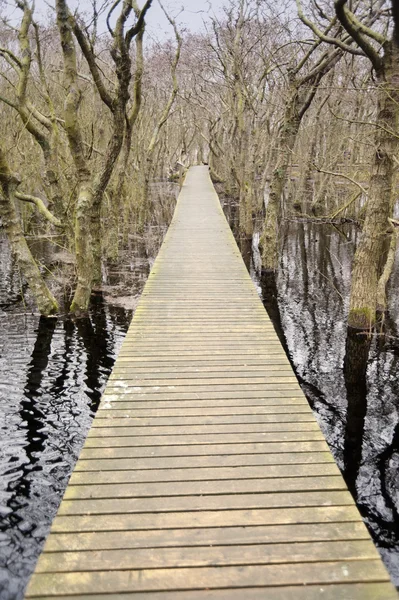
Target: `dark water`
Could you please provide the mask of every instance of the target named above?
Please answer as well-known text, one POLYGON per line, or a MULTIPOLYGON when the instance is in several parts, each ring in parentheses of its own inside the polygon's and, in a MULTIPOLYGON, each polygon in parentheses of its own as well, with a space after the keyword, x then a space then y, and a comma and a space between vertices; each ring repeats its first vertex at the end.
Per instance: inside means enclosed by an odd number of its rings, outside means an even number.
MULTIPOLYGON (((148 233, 151 249, 139 239, 132 239, 125 258, 119 266, 104 273, 104 294, 94 294, 89 318, 46 320, 31 312, 28 296, 10 256, 4 238, 0 237, 0 470, 0 600, 19 600, 32 571, 89 427, 101 394, 126 331, 138 296, 145 282, 154 255, 162 237, 156 229, 148 233)), ((263 289, 265 303, 284 344, 304 390, 314 409, 336 459, 395 581, 399 584, 398 477, 399 453, 399 377, 399 327, 398 267, 391 281, 390 308, 386 326, 387 335, 376 335, 370 339, 357 336, 348 338, 345 323, 350 285, 350 267, 357 234, 355 229, 340 231, 331 227, 308 224, 288 224, 284 235, 283 252, 275 289, 263 289)))
POLYGON ((302 387, 316 415, 340 469, 396 585, 399 585, 399 319, 398 289, 399 279, 399 264, 397 255, 396 270, 389 285, 389 311, 379 331, 370 337, 345 329, 350 287, 351 263, 358 233, 354 228, 340 230, 327 225, 292 223, 287 225, 284 235, 282 255, 275 289, 263 278, 263 291, 264 303, 286 348, 302 387))

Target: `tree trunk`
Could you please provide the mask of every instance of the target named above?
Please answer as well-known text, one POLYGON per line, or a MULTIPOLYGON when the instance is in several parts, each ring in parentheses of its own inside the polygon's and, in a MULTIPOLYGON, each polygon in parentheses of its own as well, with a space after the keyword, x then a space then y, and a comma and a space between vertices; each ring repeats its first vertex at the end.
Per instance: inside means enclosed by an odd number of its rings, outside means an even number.
POLYGON ((19 183, 18 179, 12 174, 6 162, 4 155, 0 148, 0 214, 12 252, 15 257, 23 275, 28 284, 37 304, 40 313, 44 316, 48 316, 57 312, 58 308, 58 304, 46 285, 43 279, 39 269, 31 253, 23 233, 21 225, 15 207, 13 195, 19 183))
POLYGON ((75 245, 76 265, 78 281, 73 300, 70 308, 71 312, 77 312, 87 310, 90 298, 93 278, 93 255, 90 214, 92 207, 92 192, 89 179, 85 182, 81 182, 79 190, 76 208, 75 223, 75 245))
POLYGON ((255 193, 255 178, 254 149, 250 146, 255 142, 250 138, 249 127, 241 131, 240 158, 241 165, 240 172, 239 209, 239 224, 240 236, 247 240, 245 246, 250 239, 252 243, 253 231, 253 213, 255 193))
POLYGON ((386 288, 394 267, 396 252, 399 236, 399 230, 398 226, 394 226, 394 229, 391 235, 391 240, 388 252, 387 259, 385 264, 384 269, 379 280, 377 290, 377 311, 381 313, 385 312, 387 308, 386 293, 386 288))
POLYGON ((267 206, 263 232, 260 240, 260 244, 262 263, 262 269, 269 271, 274 271, 277 269, 278 255, 278 229, 282 205, 282 201, 284 189, 287 179, 287 175, 297 134, 299 130, 301 120, 295 110, 296 98, 295 93, 291 98, 286 110, 286 117, 279 134, 279 149, 276 164, 273 172, 271 178, 269 198, 267 206))
POLYGON ((123 146, 120 156, 120 164, 116 179, 116 183, 111 196, 111 204, 109 214, 110 219, 108 237, 109 241, 108 254, 109 258, 116 260, 119 254, 119 228, 120 216, 122 208, 125 204, 126 195, 126 176, 128 171, 132 142, 132 129, 129 123, 127 123, 124 137, 123 146))
POLYGON ((380 85, 378 103, 378 110, 374 143, 375 147, 365 219, 362 235, 354 259, 348 325, 355 328, 366 329, 374 325, 376 316, 377 292, 378 284, 383 268, 383 257, 387 236, 389 232, 388 218, 392 216, 393 204, 394 169, 394 158, 399 146, 399 140, 396 134, 397 126, 399 99, 399 48, 393 41, 386 44, 383 60, 383 71, 379 76, 380 85))

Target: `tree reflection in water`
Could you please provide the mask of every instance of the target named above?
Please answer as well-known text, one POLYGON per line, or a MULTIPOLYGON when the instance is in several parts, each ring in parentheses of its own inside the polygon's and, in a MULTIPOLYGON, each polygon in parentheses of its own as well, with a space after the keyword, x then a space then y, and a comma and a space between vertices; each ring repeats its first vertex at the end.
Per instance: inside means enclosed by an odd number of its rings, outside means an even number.
POLYGON ((3 320, 3 335, 0 346, 0 397, 1 411, 5 416, 1 443, 2 455, 0 462, 1 475, 0 496, 1 523, 0 528, 0 598, 6 600, 23 598, 23 590, 32 571, 85 437, 130 320, 130 311, 105 305, 101 294, 97 294, 93 300, 90 315, 80 319, 46 319, 19 313, 8 312, 3 320))
MULTIPOLYGON (((291 223, 284 229, 282 244, 283 249, 274 292, 270 277, 261 279, 265 306, 286 349, 301 385, 316 415, 346 481, 395 581, 399 585, 399 476, 399 427, 398 423, 399 395, 399 337, 398 333, 399 311, 398 294, 390 293, 389 313, 385 317, 384 331, 370 337, 346 330, 346 318, 350 286, 351 264, 358 231, 348 228, 341 230, 330 226, 307 223, 291 223)), ((390 288, 398 284, 399 275, 397 266, 390 288)))

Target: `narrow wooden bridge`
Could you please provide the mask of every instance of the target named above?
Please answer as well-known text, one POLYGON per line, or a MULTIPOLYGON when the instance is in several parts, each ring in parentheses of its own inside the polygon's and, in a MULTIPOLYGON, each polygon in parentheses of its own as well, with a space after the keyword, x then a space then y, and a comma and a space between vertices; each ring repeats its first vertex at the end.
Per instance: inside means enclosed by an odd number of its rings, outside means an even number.
POLYGON ((169 231, 152 270, 95 419, 27 591, 26 598, 70 598, 174 600, 315 600, 390 600, 398 598, 290 366, 242 260, 205 167, 194 167, 189 170, 169 231))

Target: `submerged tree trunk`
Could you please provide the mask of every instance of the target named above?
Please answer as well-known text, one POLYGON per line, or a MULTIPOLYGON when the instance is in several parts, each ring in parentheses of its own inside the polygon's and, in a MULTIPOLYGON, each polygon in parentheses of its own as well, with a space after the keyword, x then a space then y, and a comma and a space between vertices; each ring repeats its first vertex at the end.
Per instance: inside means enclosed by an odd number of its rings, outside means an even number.
POLYGON ((250 146, 255 143, 251 138, 248 130, 241 131, 240 159, 241 165, 240 174, 239 207, 239 222, 240 236, 246 240, 246 246, 248 242, 252 243, 253 231, 253 210, 255 206, 255 198, 256 194, 255 185, 255 160, 256 150, 250 146))
POLYGON ((394 170, 394 159, 399 147, 399 139, 396 133, 399 110, 399 46, 393 41, 386 44, 383 60, 383 72, 379 75, 380 85, 378 103, 378 110, 374 143, 375 149, 370 181, 369 196, 362 235, 354 259, 348 324, 352 327, 365 329, 374 326, 376 313, 378 282, 383 269, 383 258, 386 240, 390 232, 388 219, 392 216, 393 204, 394 170))
POLYGON ((87 309, 91 292, 93 277, 93 266, 94 264, 93 257, 90 214, 90 210, 92 206, 92 192, 89 179, 80 182, 78 197, 76 206, 75 223, 75 247, 77 278, 77 285, 70 309, 73 312, 87 309))
POLYGON ((19 181, 9 168, 1 148, 0 149, 0 214, 12 252, 15 257, 23 275, 28 284, 37 304, 39 310, 43 316, 48 316, 55 313, 58 309, 58 305, 55 299, 47 287, 43 279, 37 264, 34 259, 31 253, 23 233, 22 228, 15 207, 13 196, 19 184, 19 181))

